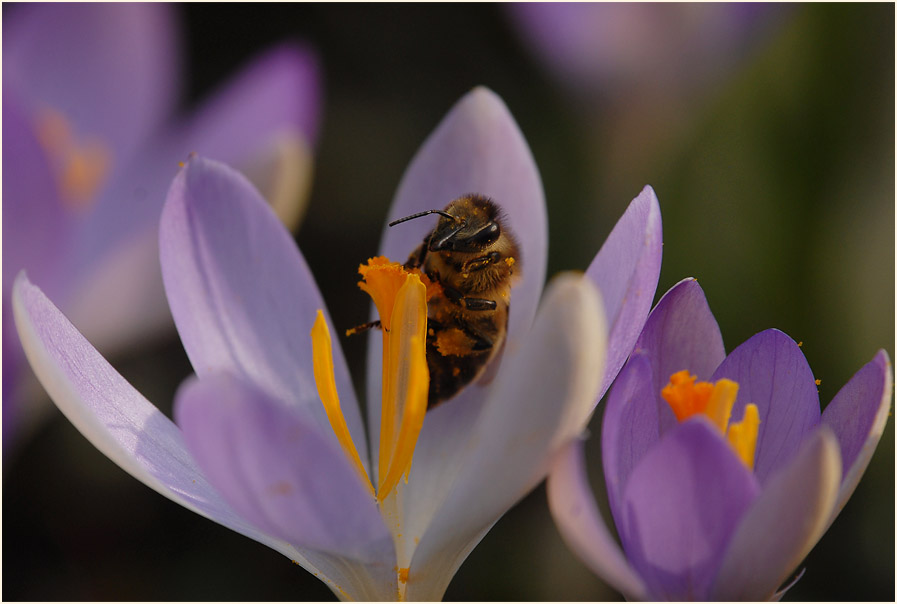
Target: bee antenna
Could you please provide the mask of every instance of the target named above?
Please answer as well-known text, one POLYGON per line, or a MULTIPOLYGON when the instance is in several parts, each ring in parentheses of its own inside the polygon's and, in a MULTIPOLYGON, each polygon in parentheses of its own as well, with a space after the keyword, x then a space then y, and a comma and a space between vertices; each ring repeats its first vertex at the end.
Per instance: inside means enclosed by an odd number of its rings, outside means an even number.
POLYGON ((456 217, 442 210, 428 210, 400 218, 389 223, 388 226, 391 227, 401 223, 407 221, 432 214, 438 214, 456 221, 456 217))

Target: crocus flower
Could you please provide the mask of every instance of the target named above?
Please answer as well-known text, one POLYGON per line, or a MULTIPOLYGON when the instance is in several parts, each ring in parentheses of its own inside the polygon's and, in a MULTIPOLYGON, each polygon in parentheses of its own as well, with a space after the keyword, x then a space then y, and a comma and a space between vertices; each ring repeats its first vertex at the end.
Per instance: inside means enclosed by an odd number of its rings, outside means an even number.
POLYGON ((37 391, 12 324, 10 297, 15 274, 24 267, 103 353, 113 353, 172 324, 158 266, 158 220, 176 164, 192 152, 211 153, 248 171, 287 222, 295 226, 306 199, 318 118, 319 92, 316 59, 308 50, 287 44, 266 52, 186 118, 175 114, 180 78, 179 37, 172 7, 162 4, 45 4, 16 6, 4 11, 3 36, 3 444, 9 444, 16 428, 37 408, 32 400, 37 391))
POLYGON ((726 356, 719 328, 696 281, 688 278, 670 289, 653 310, 631 356, 607 398, 602 431, 602 457, 610 507, 623 549, 615 542, 599 514, 585 476, 582 443, 570 445, 559 457, 547 484, 551 510, 565 540, 587 565, 630 599, 667 600, 761 600, 782 597, 779 590, 843 508, 865 470, 882 434, 890 407, 892 376, 889 358, 883 350, 857 372, 820 414, 817 384, 799 345, 782 332, 771 329, 753 336, 726 356))
POLYGON ((686 92, 725 72, 743 52, 770 10, 750 4, 716 4, 540 3, 509 4, 509 14, 520 30, 523 39, 556 78, 573 90, 590 95, 624 98, 637 90, 663 92, 667 95, 686 92))
MULTIPOLYGON (((175 177, 162 218, 159 247, 165 287, 180 336, 197 375, 180 388, 175 403, 176 425, 126 383, 23 273, 14 289, 15 320, 31 365, 57 405, 89 440, 129 473, 177 503, 277 550, 319 577, 340 599, 439 599, 462 561, 500 516, 545 476, 552 456, 583 429, 602 387, 618 369, 645 321, 660 267, 659 212, 650 188, 635 199, 601 250, 589 274, 607 290, 606 314, 593 280, 570 274, 559 276, 548 289, 537 312, 546 265, 546 216, 539 176, 526 143, 500 98, 478 87, 458 103, 422 147, 407 170, 388 216, 392 219, 435 207, 472 190, 498 200, 520 245, 523 273, 513 290, 507 341, 493 372, 426 413, 426 376, 422 339, 426 306, 423 279, 380 257, 363 265, 364 289, 373 295, 385 330, 372 340, 368 431, 364 429, 342 352, 329 336, 332 330, 318 287, 288 234, 245 178, 221 164, 194 156, 175 177)), ((420 219, 386 231, 380 254, 403 262, 428 227, 420 219)))

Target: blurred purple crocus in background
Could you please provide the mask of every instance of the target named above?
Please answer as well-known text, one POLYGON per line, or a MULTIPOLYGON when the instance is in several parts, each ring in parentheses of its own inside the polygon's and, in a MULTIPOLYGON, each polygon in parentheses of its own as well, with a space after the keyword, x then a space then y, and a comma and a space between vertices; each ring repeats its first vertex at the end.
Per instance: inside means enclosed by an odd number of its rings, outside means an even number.
POLYGON ((515 3, 508 6, 510 17, 520 30, 522 38, 554 77, 571 90, 590 97, 625 98, 632 94, 660 93, 666 103, 672 95, 695 92, 734 65, 758 33, 759 27, 773 10, 753 4, 577 3, 515 3))
POLYGON ((13 324, 10 298, 14 277, 24 267, 100 350, 110 355, 171 325, 171 317, 164 297, 158 259, 158 222, 166 190, 179 164, 191 152, 210 153, 247 171, 290 227, 297 225, 310 187, 311 151, 317 132, 320 96, 316 57, 307 49, 288 43, 267 51, 185 118, 176 113, 181 77, 181 49, 174 9, 166 4, 51 4, 3 7, 3 439, 5 448, 39 411, 38 387, 27 368, 13 324))
MULTIPOLYGON (((397 381, 413 364, 413 354, 399 354, 397 367, 382 371, 379 337, 372 338, 368 378, 368 431, 364 428, 343 355, 335 345, 330 373, 339 422, 322 406, 322 356, 311 346, 329 322, 321 294, 293 241, 246 179, 222 164, 194 156, 175 177, 162 218, 159 242, 165 288, 180 336, 196 373, 178 391, 174 424, 115 372, 24 273, 18 277, 14 292, 15 319, 30 362, 56 404, 94 445, 135 477, 177 503, 279 551, 325 582, 339 599, 439 600, 460 564, 501 515, 544 478, 553 455, 582 432, 599 396, 624 362, 648 314, 660 268, 660 213, 653 191, 648 187, 633 201, 598 254, 586 276, 561 274, 542 295, 547 253, 545 203, 539 175, 526 142, 503 102, 492 92, 479 87, 462 98, 419 150, 406 172, 389 213, 391 219, 446 205, 447 201, 474 190, 497 200, 521 246, 522 277, 514 287, 507 341, 496 371, 425 414, 408 474, 389 493, 375 493, 366 477, 377 471, 381 436, 381 376, 397 381)), ((432 226, 419 219, 385 231, 380 254, 403 262, 432 226)), ((392 333, 404 329, 394 317, 392 333)))
POLYGON ((886 423, 891 403, 892 374, 889 358, 883 350, 856 373, 820 414, 817 384, 799 345, 779 330, 759 332, 726 356, 719 329, 696 280, 687 279, 670 289, 653 310, 631 356, 608 395, 602 429, 602 457, 610 507, 623 549, 614 541, 597 508, 585 473, 582 442, 572 444, 558 457, 547 484, 551 511, 567 543, 592 570, 631 600, 764 600, 783 596, 779 590, 843 508, 868 465, 886 423), (725 435, 708 415, 700 413, 678 422, 666 385, 683 369, 718 393, 732 387, 724 422, 754 415, 754 448, 744 458, 729 434, 725 435))

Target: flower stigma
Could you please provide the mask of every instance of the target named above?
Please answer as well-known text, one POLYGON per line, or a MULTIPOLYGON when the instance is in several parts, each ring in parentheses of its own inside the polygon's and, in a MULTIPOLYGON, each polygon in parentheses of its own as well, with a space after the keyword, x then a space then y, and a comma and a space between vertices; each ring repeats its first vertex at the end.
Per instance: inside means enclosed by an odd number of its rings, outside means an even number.
POLYGON ((426 413, 429 378, 426 360, 427 289, 420 275, 382 257, 375 257, 358 268, 363 279, 358 286, 371 296, 379 314, 383 341, 383 355, 380 433, 376 488, 365 470, 346 424, 335 386, 330 334, 323 313, 319 309, 312 333, 314 374, 318 392, 337 439, 353 466, 380 504, 394 491, 403 475, 407 481, 418 436, 426 413))
POLYGON ((741 422, 730 423, 732 408, 736 399, 739 386, 736 382, 723 378, 714 383, 699 381, 685 369, 671 375, 669 383, 661 390, 661 396, 667 401, 680 423, 697 414, 706 416, 727 440, 731 448, 746 467, 753 471, 756 445, 760 420, 757 406, 752 403, 747 404, 741 422))
POLYGON ((39 113, 36 120, 36 133, 38 141, 46 154, 56 177, 57 185, 62 199, 71 209, 78 210, 87 209, 106 180, 111 166, 111 154, 106 144, 97 138, 91 138, 81 141, 76 139, 71 125, 63 114, 51 108, 44 108, 39 113))

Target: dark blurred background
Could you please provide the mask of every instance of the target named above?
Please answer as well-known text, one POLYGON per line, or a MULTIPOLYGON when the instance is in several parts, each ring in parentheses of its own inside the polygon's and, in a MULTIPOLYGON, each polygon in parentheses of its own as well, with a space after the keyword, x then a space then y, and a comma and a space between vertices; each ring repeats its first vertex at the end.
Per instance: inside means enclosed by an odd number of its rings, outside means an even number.
MULTIPOLYGON (((324 114, 309 208, 296 239, 318 280, 336 325, 352 326, 368 319, 368 299, 355 287, 356 264, 376 251, 386 211, 409 159, 455 101, 475 85, 486 85, 503 97, 529 143, 543 178, 549 213, 549 273, 586 268, 624 208, 646 183, 654 187, 662 208, 665 246, 658 296, 686 275, 698 277, 720 324, 728 351, 761 329, 778 327, 800 342, 817 378, 823 406, 880 347, 894 355, 894 5, 820 4, 770 7, 723 71, 676 88, 657 82, 629 82, 614 90, 582 90, 556 76, 527 43, 508 5, 182 4, 189 97, 195 101, 269 44, 292 37, 310 42, 320 53, 325 89, 324 114)), ((331 600, 323 584, 276 552, 193 514, 136 482, 99 453, 54 408, 52 417, 3 464, 3 599, 12 600, 331 600)), ((619 598, 566 549, 552 523, 541 486, 500 520, 465 562, 446 592, 447 600, 602 600, 619 598)), ((851 501, 805 562, 806 574, 787 595, 788 600, 894 600, 894 421, 890 418, 879 448, 851 501)), ((123 374, 167 414, 175 388, 191 369, 174 333, 139 354, 113 360, 123 374)), ((362 393, 365 341, 342 341, 362 393)), ((594 488, 603 496, 597 438, 588 447, 594 488)), ((590 431, 600 433, 600 406, 590 431)))

